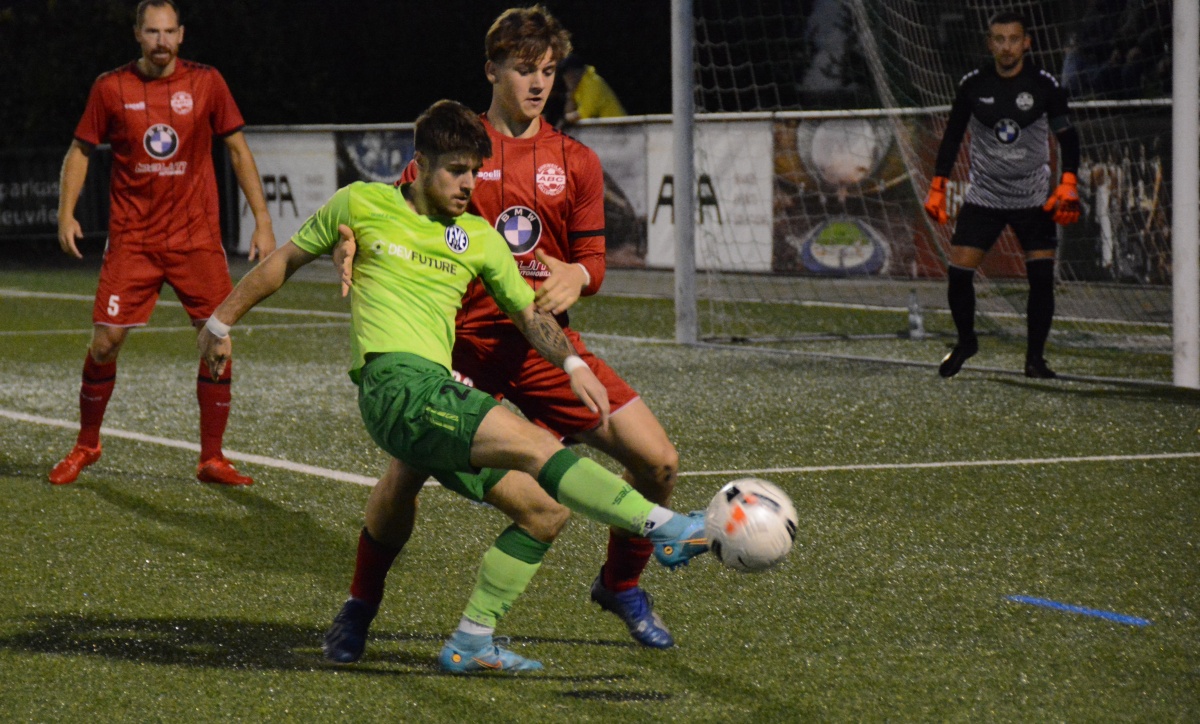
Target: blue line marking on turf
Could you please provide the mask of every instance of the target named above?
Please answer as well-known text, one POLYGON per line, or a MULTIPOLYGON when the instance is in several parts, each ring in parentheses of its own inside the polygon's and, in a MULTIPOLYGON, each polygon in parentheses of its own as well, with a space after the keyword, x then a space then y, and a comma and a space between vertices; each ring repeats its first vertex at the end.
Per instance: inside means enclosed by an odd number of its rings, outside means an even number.
POLYGON ((1092 616, 1124 624, 1139 626, 1146 626, 1151 625, 1151 621, 1137 617, 1113 612, 1072 605, 1045 599, 1021 595, 1011 595, 1006 598, 1012 601, 1074 613, 1092 616))

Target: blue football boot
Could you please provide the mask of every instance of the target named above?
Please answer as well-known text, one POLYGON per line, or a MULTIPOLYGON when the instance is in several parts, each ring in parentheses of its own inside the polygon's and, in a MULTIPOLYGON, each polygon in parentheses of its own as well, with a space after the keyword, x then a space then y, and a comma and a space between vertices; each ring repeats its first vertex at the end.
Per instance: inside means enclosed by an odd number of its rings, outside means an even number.
POLYGON ((652 598, 639 586, 622 592, 615 592, 603 586, 602 577, 598 575, 591 587, 590 598, 603 609, 613 613, 622 619, 634 639, 645 646, 662 649, 670 648, 675 644, 674 639, 658 613, 654 611, 652 598))
POLYGON ((369 626, 377 612, 377 608, 359 599, 349 598, 344 604, 326 633, 323 646, 325 658, 333 662, 345 664, 358 661, 363 655, 369 626))
POLYGON ((707 551, 708 542, 704 535, 705 519, 705 511, 694 511, 686 515, 677 514, 665 524, 650 531, 645 535, 654 543, 654 555, 660 564, 672 570, 688 563, 690 559, 707 551))
POLYGON ((509 644, 508 637, 498 637, 491 640, 483 647, 473 652, 463 651, 457 648, 449 641, 443 647, 439 656, 439 664, 442 670, 451 673, 466 673, 490 671, 513 673, 528 671, 538 671, 544 668, 540 662, 525 658, 505 648, 500 644, 509 644))

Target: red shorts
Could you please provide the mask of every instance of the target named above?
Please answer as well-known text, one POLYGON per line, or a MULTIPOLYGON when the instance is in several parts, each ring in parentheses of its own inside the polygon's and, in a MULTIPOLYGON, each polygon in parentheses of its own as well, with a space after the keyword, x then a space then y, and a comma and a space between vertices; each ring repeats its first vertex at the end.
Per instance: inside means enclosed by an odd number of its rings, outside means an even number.
MULTIPOLYGON (((589 410, 572 392, 568 374, 541 357, 517 330, 513 329, 497 335, 477 336, 467 333, 458 337, 453 350, 453 368, 472 379, 478 388, 498 398, 508 399, 531 421, 563 438, 597 427, 600 422, 599 416, 589 410)), ((638 394, 600 358, 588 351, 577 333, 566 327, 564 331, 576 350, 607 390, 611 411, 615 412, 637 398, 638 394)))
POLYGON ((221 247, 192 249, 184 252, 139 250, 127 244, 106 249, 93 309, 93 322, 100 325, 127 327, 145 325, 149 320, 164 282, 172 287, 192 321, 207 319, 233 288, 224 251, 221 247))

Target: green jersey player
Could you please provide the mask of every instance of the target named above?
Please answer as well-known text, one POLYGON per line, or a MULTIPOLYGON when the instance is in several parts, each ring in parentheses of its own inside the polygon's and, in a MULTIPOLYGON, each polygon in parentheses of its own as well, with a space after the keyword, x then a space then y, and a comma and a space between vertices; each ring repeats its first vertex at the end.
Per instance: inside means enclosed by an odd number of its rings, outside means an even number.
MULTIPOLYGON (((650 538, 660 563, 672 568, 707 550, 700 513, 685 517, 648 501, 617 476, 565 449, 554 436, 499 405, 491 396, 453 381, 449 370, 455 315, 468 282, 480 277, 491 296, 544 358, 567 371, 573 392, 606 423, 609 405, 605 388, 577 355, 552 314, 537 309, 532 288, 523 281, 505 240, 484 219, 465 213, 482 161, 491 154, 491 142, 478 116, 460 103, 439 100, 417 120, 415 130, 417 179, 403 186, 357 183, 338 191, 289 241, 249 273, 215 311, 197 342, 213 376, 218 375, 232 353, 228 327, 278 289, 295 270, 332 250, 341 238, 356 238, 360 252, 354 268, 351 377, 359 387, 359 407, 367 430, 378 445, 410 469, 432 475, 452 491, 483 502, 508 470, 521 470, 560 503, 588 517, 650 538)), ((475 587, 456 632, 443 648, 438 663, 450 672, 538 670, 542 665, 498 646, 492 638, 496 623, 530 582, 549 546, 559 522, 540 520, 540 509, 506 508, 513 521, 484 556, 475 587)), ((352 598, 340 614, 350 635, 375 612, 356 609, 352 598)))

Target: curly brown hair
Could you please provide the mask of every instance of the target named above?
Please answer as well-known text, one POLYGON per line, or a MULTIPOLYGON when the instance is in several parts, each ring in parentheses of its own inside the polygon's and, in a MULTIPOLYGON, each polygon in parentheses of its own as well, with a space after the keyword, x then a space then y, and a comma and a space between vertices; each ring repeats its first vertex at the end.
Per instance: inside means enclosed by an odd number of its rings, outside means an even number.
POLYGON ((511 56, 520 60, 535 63, 550 49, 554 60, 559 61, 569 55, 572 49, 569 31, 541 4, 525 8, 511 8, 505 11, 494 21, 485 38, 485 54, 487 59, 495 63, 502 63, 511 56))
POLYGON ((467 153, 475 155, 481 160, 491 157, 492 144, 479 115, 457 101, 443 99, 436 102, 423 112, 414 124, 414 145, 416 150, 432 158, 448 153, 467 153))

